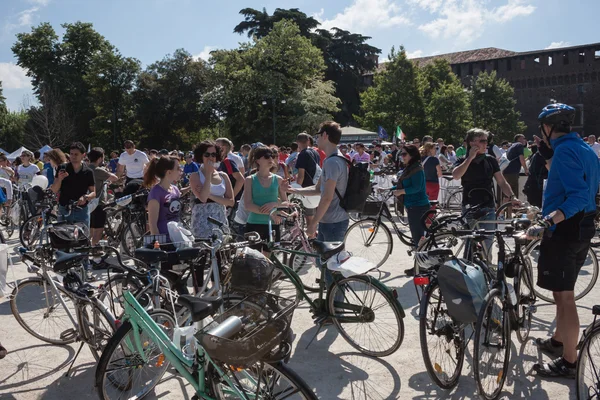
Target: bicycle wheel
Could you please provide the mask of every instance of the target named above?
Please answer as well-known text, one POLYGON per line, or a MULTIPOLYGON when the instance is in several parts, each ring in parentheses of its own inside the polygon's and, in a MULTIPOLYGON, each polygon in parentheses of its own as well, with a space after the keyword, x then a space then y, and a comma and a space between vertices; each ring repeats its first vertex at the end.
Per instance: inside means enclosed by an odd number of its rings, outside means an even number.
MULTIPOLYGON (((531 325, 534 303, 535 305, 535 296, 531 279, 531 265, 527 265, 523 266, 519 266, 519 271, 515 281, 514 287, 517 298, 518 304, 516 308, 517 312, 517 322, 518 326, 516 330, 518 340, 522 344, 526 342, 529 336, 531 325)), ((525 264, 530 262, 526 259, 525 264)))
POLYGON ((88 303, 79 310, 78 318, 78 322, 84 333, 85 337, 85 341, 88 345, 96 361, 100 359, 102 352, 113 335, 116 329, 115 322, 115 318, 108 312, 106 312, 92 303, 88 303))
POLYGON ((463 196, 462 189, 456 191, 450 195, 445 203, 445 207, 446 209, 455 211, 458 210, 462 210, 462 206, 463 196))
POLYGON ((133 257, 135 249, 142 247, 143 241, 143 236, 150 234, 145 232, 144 228, 141 228, 137 223, 133 222, 127 226, 123 232, 122 240, 121 244, 124 251, 128 256, 133 257))
MULTIPOLYGON (((134 333, 131 324, 128 320, 119 328, 108 342, 100 359, 96 370, 95 381, 100 399, 128 399, 135 398, 140 399, 147 395, 157 385, 168 368, 170 363, 157 344, 153 342, 152 338, 144 332, 139 333, 144 353, 148 361, 144 362, 135 345, 134 333)), ((168 313, 162 310, 158 310, 148 313, 151 317, 166 334, 172 340, 175 324, 173 317, 168 313)))
POLYGON ((356 256, 365 258, 379 267, 386 262, 393 249, 393 240, 389 228, 383 222, 379 224, 375 218, 366 218, 351 225, 346 232, 344 240, 345 244, 345 249, 356 256))
POLYGON ((355 348, 365 354, 374 357, 383 357, 394 353, 402 343, 404 335, 404 325, 403 321, 404 313, 396 299, 384 289, 384 285, 372 277, 365 275, 359 275, 339 280, 332 285, 327 294, 328 302, 328 310, 338 330, 347 342, 355 348))
MULTIPOLYGON (((598 259, 593 248, 590 248, 586 259, 580 271, 574 288, 575 300, 579 300, 588 294, 592 289, 598 280, 599 268, 598 259)), ((531 243, 525 251, 525 255, 529 257, 532 266, 534 289, 536 296, 550 303, 554 303, 554 299, 551 291, 539 287, 536 283, 538 270, 537 265, 539 257, 540 240, 531 243)))
POLYGON ((31 335, 45 342, 62 345, 74 342, 76 338, 76 332, 68 314, 69 312, 75 321, 76 315, 75 307, 69 294, 61 287, 57 285, 58 294, 54 292, 49 284, 39 277, 33 277, 20 281, 12 293, 12 297, 10 301, 11 310, 18 323, 31 335), (66 311, 60 301, 59 296, 67 307, 66 311))
POLYGON ((600 399, 600 329, 596 328, 589 335, 585 340, 580 350, 577 362, 576 381, 577 399, 600 399))
POLYGON ((123 306, 124 300, 123 293, 127 290, 136 295, 136 299, 144 306, 150 303, 150 299, 145 299, 139 298, 138 293, 144 286, 137 278, 129 278, 123 274, 117 274, 115 275, 111 275, 104 285, 98 296, 98 298, 111 312, 116 318, 120 318, 125 310, 123 306))
POLYGON ((419 319, 419 331, 422 356, 428 373, 436 385, 443 389, 450 389, 456 386, 460 377, 464 361, 466 343, 464 329, 460 329, 450 316, 437 284, 433 282, 426 290, 421 300, 419 319))
MULTIPOLYGON (((305 256, 296 254, 292 254, 289 259, 288 266, 296 272, 301 279, 304 289, 308 291, 315 292, 319 291, 319 285, 316 281, 320 278, 321 272, 317 265, 316 260, 314 257, 305 256)), ((294 250, 299 251, 303 251, 304 248, 302 243, 299 243, 294 250)))
POLYGON ((212 390, 212 395, 219 399, 240 399, 233 391, 232 387, 244 394, 246 398, 265 399, 286 399, 293 400, 299 399, 314 400, 318 399, 305 381, 295 372, 282 363, 271 364, 260 362, 246 369, 241 369, 225 365, 218 365, 231 382, 231 385, 225 380, 224 376, 220 376, 214 366, 210 364, 207 372, 212 390))
MULTIPOLYGON (((34 215, 29 218, 21 227, 19 233, 19 239, 22 246, 30 250, 40 243, 41 235, 42 230, 44 226, 44 221, 41 215, 34 215)), ((57 216, 51 215, 47 215, 48 223, 52 223, 57 221, 57 216)))
POLYGON ((501 293, 498 289, 494 289, 488 293, 480 310, 474 334, 475 335, 473 360, 474 364, 474 374, 480 395, 487 399, 496 399, 501 393, 509 366, 511 341, 511 335, 508 311, 504 310, 504 300, 501 293))
MULTIPOLYGON (((450 233, 437 233, 428 237, 417 249, 418 252, 426 252, 435 249, 451 249, 454 255, 461 258, 465 245, 465 239, 457 237, 450 233)), ((416 276, 420 273, 420 264, 415 256, 414 264, 416 276)))

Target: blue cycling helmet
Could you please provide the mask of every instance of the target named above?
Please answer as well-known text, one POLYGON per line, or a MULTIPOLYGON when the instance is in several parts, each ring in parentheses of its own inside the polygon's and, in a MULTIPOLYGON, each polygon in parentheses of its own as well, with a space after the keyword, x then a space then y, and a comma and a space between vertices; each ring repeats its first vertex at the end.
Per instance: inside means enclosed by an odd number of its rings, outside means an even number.
POLYGON ((572 125, 574 121, 575 117, 576 110, 572 107, 565 104, 559 103, 554 103, 546 106, 538 116, 538 120, 542 123, 550 125, 560 124, 567 125, 572 125))

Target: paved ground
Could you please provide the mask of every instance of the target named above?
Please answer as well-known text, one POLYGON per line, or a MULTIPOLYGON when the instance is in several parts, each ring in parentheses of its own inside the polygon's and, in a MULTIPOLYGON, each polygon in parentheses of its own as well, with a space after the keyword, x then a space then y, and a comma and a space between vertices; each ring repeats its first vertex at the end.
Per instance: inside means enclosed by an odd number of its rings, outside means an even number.
MULTIPOLYGON (((415 290, 412 282, 401 272, 412 263, 403 246, 398 240, 394 247, 394 253, 383 268, 385 283, 398 289, 406 313, 404 342, 396 353, 386 358, 374 359, 362 355, 349 346, 333 327, 323 330, 307 350, 306 346, 316 331, 306 306, 297 309, 294 316, 295 348, 289 365, 302 376, 322 399, 471 399, 478 398, 472 372, 472 344, 469 348, 459 385, 451 392, 442 391, 432 384, 423 364, 419 341, 415 290)), ((0 399, 83 399, 98 398, 93 386, 95 366, 89 348, 84 348, 76 362, 74 377, 64 377, 68 365, 75 355, 78 345, 54 346, 36 340, 20 327, 11 313, 8 299, 3 297, 0 301, 0 340, 9 350, 9 355, 0 362, 0 399)), ((531 373, 532 365, 542 357, 530 341, 521 347, 513 334, 511 366, 502 398, 561 399, 575 398, 574 380, 541 380, 531 373)), ((189 389, 180 378, 168 373, 149 399, 190 399, 189 389)), ((541 303, 534 317, 532 336, 546 336, 555 325, 553 305, 541 303)), ((592 321, 591 306, 600 302, 599 290, 594 290, 578 304, 582 328, 592 321)), ((16 264, 13 272, 9 270, 9 280, 20 279, 29 275, 22 264, 16 264)))

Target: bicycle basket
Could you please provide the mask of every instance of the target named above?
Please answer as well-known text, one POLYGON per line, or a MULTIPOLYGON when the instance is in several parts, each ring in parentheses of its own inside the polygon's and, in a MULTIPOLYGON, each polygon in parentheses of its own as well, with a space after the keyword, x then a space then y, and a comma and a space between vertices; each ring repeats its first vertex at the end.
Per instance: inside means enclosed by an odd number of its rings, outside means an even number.
POLYGON ((275 267, 273 263, 260 252, 246 247, 234 258, 231 269, 230 287, 233 291, 238 292, 251 294, 252 293, 260 293, 269 290, 272 282, 272 278, 275 267))
POLYGON ((364 215, 377 215, 379 212, 382 205, 382 201, 367 201, 364 206, 363 210, 361 214, 364 215))
POLYGON ((48 229, 48 234, 52 248, 60 250, 86 246, 89 246, 89 230, 86 225, 78 223, 74 224, 68 225, 63 224, 53 225, 48 229))
POLYGON ((196 334, 197 339, 206 352, 213 359, 237 367, 248 367, 262 360, 273 361, 273 350, 287 338, 296 305, 295 301, 279 297, 269 293, 248 296, 243 300, 220 315, 214 317, 214 321, 196 334), (248 320, 241 332, 228 339, 211 335, 207 333, 231 316, 236 316, 248 320))

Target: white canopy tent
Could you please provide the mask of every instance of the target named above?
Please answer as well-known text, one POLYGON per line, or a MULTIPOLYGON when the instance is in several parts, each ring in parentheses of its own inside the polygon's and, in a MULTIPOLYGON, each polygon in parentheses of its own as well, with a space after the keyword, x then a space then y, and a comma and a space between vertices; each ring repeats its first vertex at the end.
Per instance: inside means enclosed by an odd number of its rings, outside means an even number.
POLYGON ((46 145, 39 149, 40 155, 40 160, 43 160, 43 157, 46 152, 52 150, 52 147, 48 146, 50 145, 46 145))
POLYGON ((25 150, 29 151, 28 149, 22 146, 21 147, 12 153, 7 155, 8 160, 12 162, 18 157, 20 157, 21 153, 25 150))
POLYGON ((0 149, 0 153, 2 153, 6 155, 9 153, 5 150, 1 148, 0 149))

